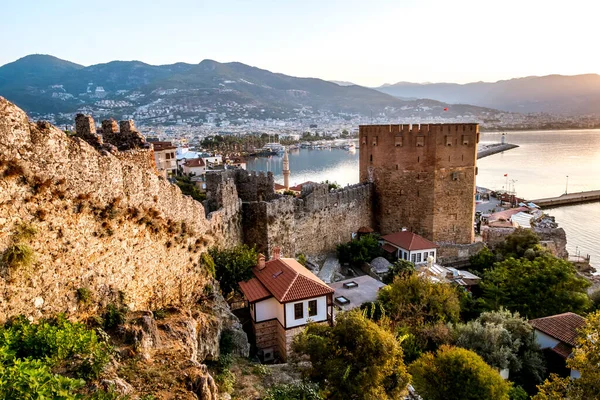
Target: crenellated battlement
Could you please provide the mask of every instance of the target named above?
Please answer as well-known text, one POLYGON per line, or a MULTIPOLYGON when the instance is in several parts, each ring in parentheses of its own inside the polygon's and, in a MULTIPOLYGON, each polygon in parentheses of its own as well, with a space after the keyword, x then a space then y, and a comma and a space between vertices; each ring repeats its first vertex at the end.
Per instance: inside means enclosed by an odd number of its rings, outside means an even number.
POLYGON ((135 127, 133 120, 121 121, 117 124, 117 120, 111 119, 102 121, 100 131, 96 130, 95 121, 91 115, 77 114, 75 120, 76 136, 81 138, 96 148, 103 148, 105 144, 115 146, 119 151, 123 151, 142 148, 150 148, 144 137, 135 127))
POLYGON ((402 134, 411 134, 415 135, 420 134, 440 134, 463 133, 469 132, 474 133, 478 133, 478 123, 446 124, 437 124, 400 124, 378 125, 359 125, 359 134, 379 133, 402 134))

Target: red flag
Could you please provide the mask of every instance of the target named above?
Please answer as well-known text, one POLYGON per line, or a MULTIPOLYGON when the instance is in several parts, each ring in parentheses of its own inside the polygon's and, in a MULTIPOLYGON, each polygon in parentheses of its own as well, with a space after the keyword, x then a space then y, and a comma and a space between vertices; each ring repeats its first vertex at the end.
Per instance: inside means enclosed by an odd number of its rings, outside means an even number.
POLYGON ((504 174, 504 177, 507 177, 508 175, 509 174, 504 174))
POLYGON ((442 110, 447 111, 448 111, 448 108, 447 107, 442 110))

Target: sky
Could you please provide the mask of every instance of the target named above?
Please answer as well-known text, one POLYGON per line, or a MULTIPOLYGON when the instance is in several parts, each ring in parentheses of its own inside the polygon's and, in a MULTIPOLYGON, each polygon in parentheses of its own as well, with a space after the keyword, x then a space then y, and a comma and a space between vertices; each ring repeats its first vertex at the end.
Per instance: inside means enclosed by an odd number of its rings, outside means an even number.
POLYGON ((600 54, 598 50, 600 2, 596 0, 495 0, 296 0, 117 0, 0 0, 0 9, 3 15, 0 31, 0 66, 32 53, 48 54, 87 66, 117 60, 137 60, 156 65, 180 62, 197 63, 206 58, 222 62, 236 61, 288 75, 346 81, 366 86, 374 86, 401 81, 420 82, 454 82, 493 81, 533 75, 600 73, 600 54))

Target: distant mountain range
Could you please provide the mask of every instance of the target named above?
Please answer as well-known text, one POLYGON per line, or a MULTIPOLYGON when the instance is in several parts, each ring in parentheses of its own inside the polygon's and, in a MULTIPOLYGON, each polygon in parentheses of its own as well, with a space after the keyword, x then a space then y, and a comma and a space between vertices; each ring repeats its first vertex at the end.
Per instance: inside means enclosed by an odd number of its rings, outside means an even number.
POLYGON ((366 116, 411 117, 420 119, 451 118, 459 116, 473 119, 497 113, 496 110, 467 105, 456 105, 445 111, 447 104, 434 100, 402 100, 377 90, 350 84, 346 86, 315 78, 299 78, 271 72, 237 62, 227 63, 205 60, 197 64, 178 63, 170 65, 155 66, 136 61, 116 61, 86 67, 48 55, 30 55, 0 67, 0 94, 32 114, 70 113, 83 109, 93 113, 98 110, 120 115, 130 115, 141 110, 161 109, 160 113, 171 108, 182 115, 204 112, 227 112, 227 118, 286 118, 320 112, 358 114, 366 116))
POLYGON ((383 93, 389 94, 402 99, 413 98, 427 98, 449 103, 464 103, 521 113, 537 113, 542 112, 563 115, 583 115, 587 114, 600 115, 600 75, 594 74, 572 76, 552 75, 538 77, 534 76, 500 81, 494 83, 478 82, 465 84, 445 83, 427 83, 423 84, 406 82, 399 82, 395 84, 386 84, 376 89, 383 93))

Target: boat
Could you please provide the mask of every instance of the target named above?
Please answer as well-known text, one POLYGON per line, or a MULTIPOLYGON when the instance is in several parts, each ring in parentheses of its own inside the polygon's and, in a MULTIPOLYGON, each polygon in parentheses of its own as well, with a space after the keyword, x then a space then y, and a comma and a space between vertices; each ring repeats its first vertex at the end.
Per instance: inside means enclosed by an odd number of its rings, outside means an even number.
POLYGON ((356 147, 354 143, 347 143, 342 146, 342 149, 351 151, 355 150, 355 146, 356 147))
POLYGON ((273 142, 269 143, 267 143, 259 152, 260 155, 280 155, 284 153, 285 147, 279 143, 273 142))

